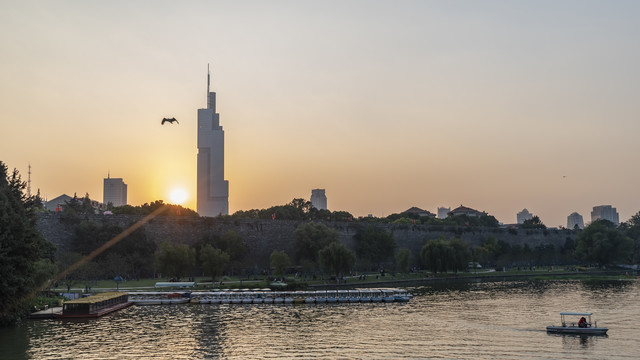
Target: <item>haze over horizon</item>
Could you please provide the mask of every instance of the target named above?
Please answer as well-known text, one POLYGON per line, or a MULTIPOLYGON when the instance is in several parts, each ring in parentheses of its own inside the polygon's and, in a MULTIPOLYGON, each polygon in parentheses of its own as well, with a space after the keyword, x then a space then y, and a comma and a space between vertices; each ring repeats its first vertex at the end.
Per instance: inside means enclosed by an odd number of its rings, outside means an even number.
POLYGON ((160 199, 168 202, 171 191, 184 188, 188 195, 185 206, 195 209, 197 109, 206 107, 206 68, 210 62, 220 122, 225 131, 225 176, 230 182, 229 213, 287 203, 294 198, 309 199, 312 188, 326 188, 329 210, 346 210, 357 216, 386 216, 415 206, 434 212, 439 205, 453 208, 462 205, 488 212, 504 223, 516 223, 516 213, 526 208, 549 226, 566 225, 566 217, 576 210, 588 223, 592 206, 609 204, 617 208, 623 222, 640 210, 639 140, 640 52, 640 2, 630 1, 481 1, 346 1, 131 2, 35 1, 3 1, 0 17, 0 122, 0 158, 10 169, 17 168, 26 181, 29 162, 32 166, 31 188, 49 199, 67 193, 102 200, 102 183, 107 173, 128 183, 129 204, 138 205, 160 199), (181 124, 159 125, 163 117, 175 117, 181 124))

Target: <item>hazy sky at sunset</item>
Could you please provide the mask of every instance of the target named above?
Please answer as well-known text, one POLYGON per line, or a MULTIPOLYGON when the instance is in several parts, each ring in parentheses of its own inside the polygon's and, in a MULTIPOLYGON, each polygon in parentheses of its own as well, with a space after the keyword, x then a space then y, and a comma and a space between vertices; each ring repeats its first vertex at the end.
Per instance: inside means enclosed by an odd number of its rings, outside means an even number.
POLYGON ((88 193, 101 202, 104 176, 123 177, 128 186, 130 204, 137 205, 159 199, 167 201, 170 190, 184 187, 190 195, 186 205, 195 209, 197 108, 206 107, 206 64, 212 65, 212 90, 217 91, 217 108, 225 134, 226 178, 230 183, 230 212, 287 203, 296 196, 309 199, 312 188, 326 188, 329 209, 384 216, 415 206, 435 212, 438 206, 467 206, 490 213, 506 224, 516 222, 516 213, 525 207, 549 226, 566 225, 566 216, 576 210, 589 222, 591 207, 607 203, 617 208, 622 222, 640 210, 640 1, 70 1, 3 1, 0 7, 0 159, 26 176, 29 161, 32 166, 32 187, 50 199, 61 194, 88 193), (181 124, 160 126, 162 117, 176 117, 181 124))

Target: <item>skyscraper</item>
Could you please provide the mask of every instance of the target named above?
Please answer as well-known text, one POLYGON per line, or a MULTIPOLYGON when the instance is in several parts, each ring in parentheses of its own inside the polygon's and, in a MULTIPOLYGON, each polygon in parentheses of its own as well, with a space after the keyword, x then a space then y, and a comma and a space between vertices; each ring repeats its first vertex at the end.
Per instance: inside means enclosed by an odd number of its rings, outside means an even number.
POLYGON ((522 224, 527 220, 531 220, 533 217, 533 215, 525 208, 520 212, 516 214, 517 216, 517 224, 522 224))
POLYGON ((616 209, 610 205, 602 205, 598 206, 594 206, 591 215, 591 221, 593 222, 597 220, 601 220, 601 219, 610 221, 616 225, 619 225, 619 215, 616 209))
POLYGON ((312 189, 312 193, 311 196, 310 201, 315 208, 319 210, 327 210, 327 198, 325 194, 325 189, 312 189))
POLYGON ((210 92, 210 73, 208 69, 207 82, 207 108, 198 110, 198 117, 197 144, 198 148, 197 161, 197 212, 202 216, 209 216, 228 215, 229 211, 228 197, 229 191, 229 183, 224 178, 224 132, 219 123, 219 115, 216 111, 216 92, 210 92))
POLYGON ((583 218, 579 213, 575 212, 574 212, 567 217, 567 228, 570 229, 575 229, 576 227, 580 229, 584 228, 584 223, 583 218))
POLYGON ((103 192, 103 202, 106 206, 110 203, 114 206, 122 206, 127 204, 127 184, 125 184, 122 178, 110 178, 109 173, 107 178, 104 179, 103 192))

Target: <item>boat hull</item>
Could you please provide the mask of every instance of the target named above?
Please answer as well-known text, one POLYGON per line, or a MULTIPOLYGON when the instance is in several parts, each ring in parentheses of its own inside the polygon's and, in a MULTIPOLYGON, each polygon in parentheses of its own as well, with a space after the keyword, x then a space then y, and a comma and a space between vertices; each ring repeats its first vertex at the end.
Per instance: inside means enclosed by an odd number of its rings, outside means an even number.
POLYGON ((568 334, 573 334, 596 335, 605 335, 608 330, 608 328, 589 327, 585 328, 573 326, 547 326, 547 332, 555 333, 568 334))

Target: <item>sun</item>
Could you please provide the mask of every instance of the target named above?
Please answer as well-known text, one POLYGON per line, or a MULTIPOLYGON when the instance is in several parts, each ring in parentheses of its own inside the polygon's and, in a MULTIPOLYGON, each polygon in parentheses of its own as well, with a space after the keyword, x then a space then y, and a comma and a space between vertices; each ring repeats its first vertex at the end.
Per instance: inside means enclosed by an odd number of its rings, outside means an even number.
POLYGON ((169 197, 170 197, 170 201, 174 204, 181 205, 184 203, 187 198, 187 193, 184 189, 180 188, 177 188, 172 190, 169 197))

